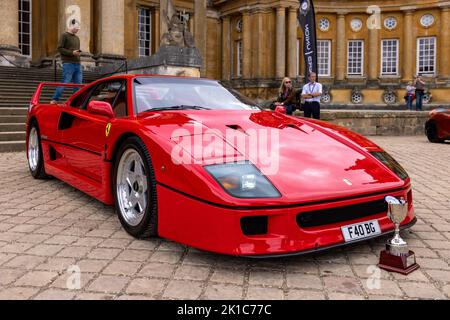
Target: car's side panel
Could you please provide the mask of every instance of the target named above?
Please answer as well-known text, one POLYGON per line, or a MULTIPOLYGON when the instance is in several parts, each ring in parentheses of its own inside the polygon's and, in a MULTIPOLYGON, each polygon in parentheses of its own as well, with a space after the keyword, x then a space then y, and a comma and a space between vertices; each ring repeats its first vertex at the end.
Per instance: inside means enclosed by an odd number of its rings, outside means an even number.
POLYGON ((103 162, 100 168, 102 182, 100 183, 93 180, 83 175, 79 174, 64 167, 49 165, 51 166, 46 167, 46 172, 51 175, 67 183, 77 189, 87 194, 108 205, 113 205, 114 202, 111 196, 111 191, 110 187, 111 181, 110 177, 111 167, 111 163, 107 162, 103 162))
POLYGON ((436 115, 436 119, 438 130, 438 134, 439 138, 443 139, 447 139, 450 138, 450 110, 446 111, 448 112, 443 112, 436 115))
POLYGON ((69 170, 93 180, 102 184, 102 171, 101 166, 104 158, 105 134, 105 130, 109 120, 105 117, 89 114, 87 111, 74 108, 68 108, 64 111, 65 117, 73 117, 71 125, 61 130, 65 153, 69 170))
MULTIPOLYGON (((64 168, 66 165, 66 160, 64 156, 64 151, 61 142, 62 140, 61 133, 57 128, 63 106, 57 105, 35 105, 30 115, 29 120, 33 118, 35 119, 40 130, 42 147, 45 169, 48 174, 52 167, 64 168)), ((31 123, 27 123, 27 133, 28 131, 31 123)))
MULTIPOLYGON (((110 185, 111 181, 111 163, 104 161, 105 135, 105 129, 108 122, 107 118, 93 116, 82 110, 64 105, 48 105, 36 104, 28 115, 28 120, 35 118, 40 128, 42 147, 46 173, 59 179, 109 205, 113 204, 110 185)), ((29 121, 26 128, 29 129, 29 121)))

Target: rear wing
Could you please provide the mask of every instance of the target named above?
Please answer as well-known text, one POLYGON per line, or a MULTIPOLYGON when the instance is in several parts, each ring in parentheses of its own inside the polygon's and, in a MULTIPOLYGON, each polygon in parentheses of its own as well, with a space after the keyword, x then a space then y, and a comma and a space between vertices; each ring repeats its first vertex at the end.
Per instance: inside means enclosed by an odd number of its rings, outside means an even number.
POLYGON ((81 88, 87 85, 83 84, 62 83, 50 82, 43 82, 38 85, 38 86, 35 92, 32 97, 31 101, 31 105, 34 106, 38 104, 40 99, 41 94, 44 87, 76 87, 81 88))

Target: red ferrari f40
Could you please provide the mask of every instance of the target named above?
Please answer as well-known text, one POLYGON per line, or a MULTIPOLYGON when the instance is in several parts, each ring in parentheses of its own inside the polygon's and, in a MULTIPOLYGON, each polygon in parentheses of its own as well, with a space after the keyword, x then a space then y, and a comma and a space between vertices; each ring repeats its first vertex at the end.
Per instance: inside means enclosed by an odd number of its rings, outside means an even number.
POLYGON ((377 145, 350 130, 328 123, 263 110, 236 91, 216 81, 204 79, 140 75, 120 75, 103 79, 82 87, 63 104, 40 103, 41 89, 61 85, 53 83, 40 83, 30 105, 27 121, 27 153, 30 172, 36 178, 56 177, 108 205, 114 205, 120 221, 126 231, 138 239, 158 236, 206 251, 239 256, 262 257, 307 253, 375 238, 393 232, 394 227, 388 218, 385 197, 391 196, 408 201, 408 214, 401 227, 406 228, 415 224, 410 178, 398 162, 377 145))

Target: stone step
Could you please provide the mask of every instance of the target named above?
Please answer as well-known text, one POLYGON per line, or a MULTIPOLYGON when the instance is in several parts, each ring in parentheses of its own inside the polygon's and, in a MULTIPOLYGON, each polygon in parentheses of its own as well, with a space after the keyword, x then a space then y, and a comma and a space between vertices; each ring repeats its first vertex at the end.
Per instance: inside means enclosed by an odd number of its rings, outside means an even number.
MULTIPOLYGON (((0 75, 6 74, 7 75, 14 75, 18 76, 25 75, 44 75, 53 76, 55 72, 54 68, 33 68, 25 69, 12 67, 9 69, 5 69, 2 67, 0 67, 0 75)), ((100 74, 94 71, 88 70, 83 70, 83 74, 87 76, 94 77, 98 77, 101 75, 100 74)), ((61 76, 62 74, 62 69, 58 68, 56 71, 57 75, 61 76)))
MULTIPOLYGON (((2 70, 0 70, 0 76, 19 77, 29 76, 32 77, 36 78, 39 76, 49 78, 53 78, 54 76, 54 71, 41 72, 37 71, 33 71, 29 72, 27 71, 23 71, 23 69, 16 69, 16 72, 10 72, 2 70)), ((97 78, 101 77, 101 75, 87 71, 83 71, 83 76, 87 78, 97 78)), ((59 69, 56 75, 59 79, 60 78, 62 77, 62 73, 59 69)))
POLYGON ((0 123, 25 123, 26 121, 26 115, 0 115, 0 123))
MULTIPOLYGON (((0 78, 5 79, 11 79, 16 80, 20 79, 35 80, 40 80, 44 79, 54 81, 55 78, 53 74, 12 74, 4 73, 0 72, 0 78)), ((95 80, 100 78, 99 76, 95 75, 91 75, 84 73, 82 78, 89 80, 95 80)), ((63 76, 59 73, 56 77, 57 80, 61 80, 63 76)))
MULTIPOLYGON (((13 89, 9 90, 11 91, 3 91, 3 93, 0 89, 0 100, 5 99, 9 99, 7 98, 13 99, 27 97, 31 98, 35 92, 35 89, 31 90, 18 92, 17 90, 13 89)), ((53 95, 56 89, 55 87, 54 89, 50 89, 44 90, 41 92, 41 96, 49 96, 53 95)), ((63 91, 63 95, 70 96, 73 92, 69 89, 67 89, 63 91)))
POLYGON ((14 132, 25 131, 26 129, 25 122, 23 123, 0 123, 0 132, 14 132))
POLYGON ((0 106, 0 116, 19 115, 27 116, 27 108, 1 108, 0 106))
MULTIPOLYGON (((42 77, 42 78, 31 79, 31 78, 16 79, 14 78, 2 78, 0 75, 0 86, 19 86, 17 87, 29 86, 33 85, 36 86, 40 83, 43 82, 61 82, 61 79, 57 79, 56 81, 52 78, 52 79, 42 77)), ((95 81, 98 79, 84 79, 83 83, 90 83, 95 81)))
POLYGON ((26 139, 26 132, 24 131, 19 131, 17 132, 0 132, 0 141, 25 141, 26 139))
POLYGON ((18 152, 25 151, 26 149, 26 144, 25 140, 21 141, 0 141, 0 153, 13 152, 18 152))
POLYGON ((26 104, 22 103, 14 103, 4 102, 0 101, 0 109, 9 109, 14 108, 21 109, 25 109, 27 110, 29 106, 29 100, 26 104))

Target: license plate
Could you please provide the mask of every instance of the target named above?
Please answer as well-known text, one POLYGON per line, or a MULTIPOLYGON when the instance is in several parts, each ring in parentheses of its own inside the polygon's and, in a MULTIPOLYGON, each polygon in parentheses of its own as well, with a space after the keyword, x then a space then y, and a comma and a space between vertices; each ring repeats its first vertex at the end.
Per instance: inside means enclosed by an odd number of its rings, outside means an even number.
POLYGON ((364 222, 352 225, 341 227, 342 231, 345 241, 346 242, 350 242, 370 237, 381 234, 381 230, 379 224, 377 220, 372 221, 364 222))

